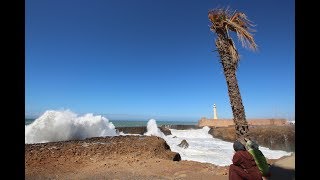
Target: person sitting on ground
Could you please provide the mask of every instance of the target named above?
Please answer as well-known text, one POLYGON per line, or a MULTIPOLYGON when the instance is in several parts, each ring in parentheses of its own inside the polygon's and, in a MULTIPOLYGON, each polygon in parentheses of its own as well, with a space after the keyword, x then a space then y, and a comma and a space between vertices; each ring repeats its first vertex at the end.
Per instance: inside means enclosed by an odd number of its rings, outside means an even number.
POLYGON ((255 142, 251 140, 249 140, 246 142, 246 146, 248 151, 253 157, 260 171, 264 177, 270 177, 271 175, 269 169, 269 164, 268 164, 266 159, 262 152, 259 149, 259 145, 255 142))
POLYGON ((233 145, 235 152, 232 159, 232 163, 229 167, 229 180, 244 180, 242 179, 251 180, 262 180, 262 175, 257 166, 253 157, 246 149, 244 145, 240 142, 239 141, 235 141, 233 145))

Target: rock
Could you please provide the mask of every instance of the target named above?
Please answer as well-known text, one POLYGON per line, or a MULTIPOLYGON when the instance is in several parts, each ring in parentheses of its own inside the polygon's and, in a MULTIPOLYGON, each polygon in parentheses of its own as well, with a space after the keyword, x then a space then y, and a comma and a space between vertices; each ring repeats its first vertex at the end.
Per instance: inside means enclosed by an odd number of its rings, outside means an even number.
POLYGON ((184 130, 193 129, 199 129, 203 128, 198 126, 199 125, 163 125, 160 127, 164 127, 170 129, 184 130))
MULTIPOLYGON (((295 126, 293 125, 279 126, 269 125, 261 126, 263 125, 259 126, 250 126, 249 129, 249 137, 253 140, 255 141, 261 146, 267 147, 273 150, 295 151, 295 126)), ((218 138, 222 140, 231 142, 235 141, 236 137, 235 129, 234 126, 230 126, 232 127, 221 127, 211 128, 208 133, 212 135, 214 138, 218 138)))
POLYGON ((147 128, 144 126, 140 126, 142 127, 116 127, 116 131, 118 132, 122 132, 126 134, 138 134, 142 135, 147 132, 147 128))
POLYGON ((189 144, 188 143, 184 138, 178 146, 186 149, 187 147, 188 149, 189 144))
POLYGON ((160 126, 159 128, 161 132, 162 131, 167 137, 167 135, 171 135, 171 133, 170 129, 164 126, 160 126))
POLYGON ((179 153, 176 153, 173 158, 173 161, 181 161, 181 157, 179 153))

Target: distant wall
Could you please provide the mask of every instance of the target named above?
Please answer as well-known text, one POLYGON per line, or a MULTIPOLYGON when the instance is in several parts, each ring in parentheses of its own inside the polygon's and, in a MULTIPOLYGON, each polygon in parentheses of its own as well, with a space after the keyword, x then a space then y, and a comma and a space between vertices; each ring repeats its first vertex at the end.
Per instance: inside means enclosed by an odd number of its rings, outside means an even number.
MULTIPOLYGON (((199 120, 198 125, 200 127, 208 126, 209 127, 225 127, 234 125, 234 123, 232 119, 208 119, 203 117, 199 120)), ((247 119, 249 125, 275 125, 277 126, 288 125, 288 121, 285 119, 247 119)))

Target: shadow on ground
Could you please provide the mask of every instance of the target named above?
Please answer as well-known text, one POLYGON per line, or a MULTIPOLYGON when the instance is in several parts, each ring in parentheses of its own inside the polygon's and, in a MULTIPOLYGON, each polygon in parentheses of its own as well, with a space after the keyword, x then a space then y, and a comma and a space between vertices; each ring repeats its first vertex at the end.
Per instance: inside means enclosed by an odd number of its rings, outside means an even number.
POLYGON ((271 177, 268 178, 268 180, 294 180, 295 178, 295 170, 291 169, 287 169, 276 166, 271 165, 270 169, 271 173, 271 177))

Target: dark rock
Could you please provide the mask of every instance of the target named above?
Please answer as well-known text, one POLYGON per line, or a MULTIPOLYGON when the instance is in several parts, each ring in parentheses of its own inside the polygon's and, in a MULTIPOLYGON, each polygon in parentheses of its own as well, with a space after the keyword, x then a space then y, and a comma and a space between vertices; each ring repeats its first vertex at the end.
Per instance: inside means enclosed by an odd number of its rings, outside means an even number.
POLYGON ((126 134, 138 134, 142 135, 147 132, 147 127, 143 126, 139 126, 141 127, 116 127, 115 129, 120 132, 122 132, 126 134))
MULTIPOLYGON (((199 129, 198 125, 160 125, 162 126, 158 127, 165 135, 171 135, 171 133, 170 129, 184 130, 189 129, 199 129)), ((126 134, 136 134, 145 135, 143 134, 147 132, 147 127, 145 126, 141 126, 137 127, 117 127, 115 128, 117 133, 122 132, 126 134)))
POLYGON ((267 126, 259 128, 251 128, 249 134, 250 138, 254 140, 261 146, 267 147, 273 150, 295 151, 295 126, 293 125, 289 125, 287 126, 277 126, 269 127, 267 126))
POLYGON ((203 128, 198 126, 199 125, 163 125, 160 127, 163 127, 169 129, 185 130, 192 129, 199 129, 203 128))
POLYGON ((179 145, 178 143, 178 146, 186 149, 187 147, 188 149, 189 144, 188 143, 184 138, 179 145))
POLYGON ((171 135, 171 133, 170 129, 169 129, 164 126, 160 126, 159 128, 161 132, 163 132, 167 137, 167 135, 171 135))
POLYGON ((174 157, 173 156, 173 161, 181 161, 181 157, 179 153, 176 153, 174 157))
POLYGON ((224 140, 224 141, 233 142, 236 140, 236 136, 235 129, 234 127, 214 127, 216 128, 211 128, 208 133, 212 135, 214 138, 218 138, 224 140))
MULTIPOLYGON (((268 126, 250 126, 249 129, 249 137, 253 140, 257 142, 260 146, 267 147, 270 149, 275 150, 282 150, 290 152, 295 152, 295 126, 293 125, 279 126, 274 126, 270 125, 268 126)), ((211 128, 208 133, 212 135, 214 138, 218 138, 223 140, 225 141, 234 142, 236 139, 235 127, 217 127, 215 128, 211 128)))

